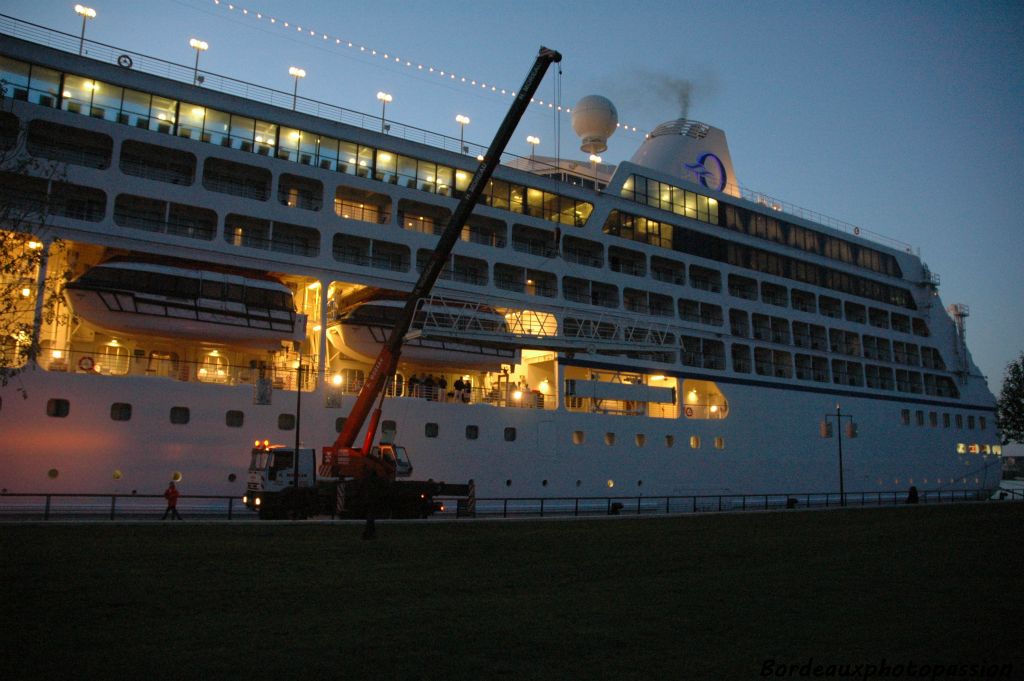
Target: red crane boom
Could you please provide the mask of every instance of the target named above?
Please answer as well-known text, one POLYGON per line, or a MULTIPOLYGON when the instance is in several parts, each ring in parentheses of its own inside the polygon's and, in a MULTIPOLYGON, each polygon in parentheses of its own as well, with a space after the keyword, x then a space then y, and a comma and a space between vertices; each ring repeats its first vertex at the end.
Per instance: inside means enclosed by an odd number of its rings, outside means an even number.
MULTIPOLYGON (((396 371, 404 339, 411 326, 419 302, 430 292, 439 276, 469 216, 476 205, 500 160, 501 155, 537 89, 550 64, 560 62, 562 57, 557 51, 541 47, 534 64, 523 83, 461 200, 440 237, 437 245, 416 283, 408 295, 405 305, 375 361, 333 446, 324 447, 322 469, 337 469, 341 456, 349 461, 370 451, 380 414, 380 405, 375 411, 367 430, 362 449, 357 451, 352 446, 366 420, 375 401, 382 402, 386 381, 396 371)), ((391 469, 389 477, 395 476, 391 469)))

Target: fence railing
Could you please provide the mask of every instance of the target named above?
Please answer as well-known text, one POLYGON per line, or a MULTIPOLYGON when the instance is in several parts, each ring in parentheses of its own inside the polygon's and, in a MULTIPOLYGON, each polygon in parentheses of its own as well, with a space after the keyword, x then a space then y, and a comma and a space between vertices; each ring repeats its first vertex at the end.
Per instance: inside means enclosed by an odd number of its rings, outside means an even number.
MULTIPOLYGON (((621 515, 653 515, 831 508, 844 506, 838 492, 819 493, 722 494, 718 495, 477 498, 470 500, 443 497, 444 510, 437 515, 443 518, 496 518, 621 515)), ((0 497, 0 520, 30 521, 41 520, 109 520, 132 521, 156 520, 163 516, 166 507, 162 494, 12 493, 2 493, 0 497)), ((187 520, 255 520, 258 514, 246 508, 237 496, 211 495, 180 495, 178 503, 179 513, 187 520)), ((939 504, 972 501, 1024 501, 1024 490, 1000 488, 996 490, 923 490, 918 493, 918 504, 939 504)), ((845 507, 890 506, 909 503, 907 491, 845 493, 845 507)))

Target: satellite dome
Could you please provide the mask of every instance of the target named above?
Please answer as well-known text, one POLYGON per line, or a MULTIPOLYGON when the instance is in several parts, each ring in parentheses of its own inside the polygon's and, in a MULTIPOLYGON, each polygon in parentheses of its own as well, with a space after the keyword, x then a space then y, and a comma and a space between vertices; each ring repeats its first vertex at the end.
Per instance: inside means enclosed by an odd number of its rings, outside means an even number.
POLYGON ((588 95, 579 100, 572 111, 572 123, 574 131, 581 139, 581 150, 591 154, 598 154, 604 152, 607 148, 607 139, 615 132, 618 121, 617 111, 612 102, 603 96, 595 95, 588 95))

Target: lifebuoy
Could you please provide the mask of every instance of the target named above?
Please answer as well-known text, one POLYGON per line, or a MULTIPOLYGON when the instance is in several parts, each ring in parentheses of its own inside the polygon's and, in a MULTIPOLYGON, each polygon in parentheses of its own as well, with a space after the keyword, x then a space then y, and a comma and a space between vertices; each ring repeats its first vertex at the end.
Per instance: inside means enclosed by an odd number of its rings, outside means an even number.
POLYGON ((685 409, 685 413, 687 417, 692 417, 694 412, 693 411, 692 407, 686 407, 685 409))
POLYGON ((88 372, 93 370, 95 363, 91 356, 83 356, 78 363, 79 368, 84 371, 88 372))

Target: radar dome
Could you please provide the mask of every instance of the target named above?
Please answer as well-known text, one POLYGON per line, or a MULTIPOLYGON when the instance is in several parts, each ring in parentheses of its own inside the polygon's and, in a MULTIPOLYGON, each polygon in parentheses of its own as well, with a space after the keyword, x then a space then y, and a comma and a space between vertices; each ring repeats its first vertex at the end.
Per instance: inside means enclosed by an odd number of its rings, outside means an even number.
POLYGON ((618 121, 617 111, 612 102, 603 96, 595 95, 588 95, 579 100, 572 111, 572 123, 574 131, 581 139, 581 151, 593 154, 603 153, 607 148, 607 139, 615 132, 618 121))

